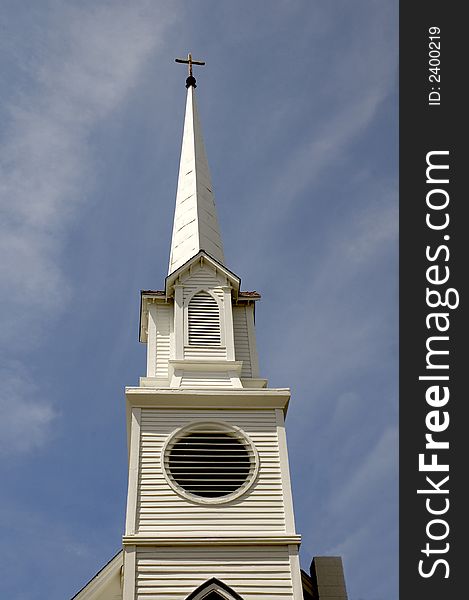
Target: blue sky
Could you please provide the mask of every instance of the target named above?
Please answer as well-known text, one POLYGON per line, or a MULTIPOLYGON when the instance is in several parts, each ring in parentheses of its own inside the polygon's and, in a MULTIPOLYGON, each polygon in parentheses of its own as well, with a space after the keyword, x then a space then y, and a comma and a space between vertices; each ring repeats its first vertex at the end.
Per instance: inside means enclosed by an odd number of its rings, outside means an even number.
POLYGON ((302 565, 306 570, 313 555, 342 554, 350 600, 392 600, 397 597, 397 8, 396 0, 232 2, 222 1, 3 1, 1 10, 0 69, 0 194, 1 409, 0 434, 1 481, 0 520, 3 556, 0 565, 0 596, 14 600, 60 600, 71 597, 119 549, 124 521, 127 463, 123 388, 137 383, 145 368, 145 348, 138 343, 139 289, 161 289, 167 269, 185 97, 185 69, 173 60, 190 52, 208 65, 197 70, 199 108, 229 269, 242 276, 242 288, 263 293, 256 316, 261 371, 272 385, 293 388, 287 426, 297 529, 303 535, 302 565))

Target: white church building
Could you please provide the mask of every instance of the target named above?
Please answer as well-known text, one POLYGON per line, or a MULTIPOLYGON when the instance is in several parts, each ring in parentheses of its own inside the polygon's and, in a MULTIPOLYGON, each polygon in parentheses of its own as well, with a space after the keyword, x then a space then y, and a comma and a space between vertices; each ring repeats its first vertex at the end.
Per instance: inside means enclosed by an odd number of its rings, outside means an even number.
POLYGON ((196 81, 192 73, 193 59, 188 55, 189 72, 184 126, 168 273, 162 290, 141 291, 140 340, 147 348, 146 376, 140 378, 138 387, 126 387, 129 461, 126 519, 121 551, 72 598, 81 600, 347 600, 341 561, 338 557, 315 557, 309 575, 300 569, 299 556, 300 537, 295 528, 285 428, 290 392, 288 388, 271 388, 259 372, 254 314, 259 293, 240 290, 240 278, 226 266, 209 170, 196 105, 196 81))

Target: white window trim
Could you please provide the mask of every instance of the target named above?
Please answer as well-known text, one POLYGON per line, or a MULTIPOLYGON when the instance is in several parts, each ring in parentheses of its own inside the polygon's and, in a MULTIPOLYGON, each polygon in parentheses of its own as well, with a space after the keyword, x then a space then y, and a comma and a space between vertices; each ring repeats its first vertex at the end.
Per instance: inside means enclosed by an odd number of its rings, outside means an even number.
POLYGON ((212 583, 212 584, 203 589, 203 590, 192 599, 195 600, 203 600, 209 593, 214 592, 218 593, 223 599, 230 600, 234 600, 234 597, 216 583, 212 583))

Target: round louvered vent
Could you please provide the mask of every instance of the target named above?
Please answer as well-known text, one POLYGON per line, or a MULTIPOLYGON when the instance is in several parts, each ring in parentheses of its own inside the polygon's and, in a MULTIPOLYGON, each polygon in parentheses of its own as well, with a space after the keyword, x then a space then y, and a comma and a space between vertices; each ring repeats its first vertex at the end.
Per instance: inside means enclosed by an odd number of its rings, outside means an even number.
POLYGON ((244 492, 253 480, 257 469, 257 454, 252 445, 239 430, 219 423, 193 425, 176 432, 168 442, 164 450, 164 467, 168 479, 176 491, 194 499, 212 502, 228 500, 244 492))

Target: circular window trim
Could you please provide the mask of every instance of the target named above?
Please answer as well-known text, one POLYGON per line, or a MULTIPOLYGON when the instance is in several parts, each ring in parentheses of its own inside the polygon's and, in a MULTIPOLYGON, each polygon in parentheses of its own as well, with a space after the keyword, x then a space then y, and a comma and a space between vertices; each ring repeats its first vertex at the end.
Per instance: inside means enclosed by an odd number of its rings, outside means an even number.
POLYGON ((171 488, 180 496, 195 503, 203 505, 208 504, 223 504, 231 502, 246 493, 256 480, 259 470, 260 461, 258 452, 254 444, 248 435, 243 430, 236 426, 221 420, 208 420, 195 420, 173 431, 169 436, 163 446, 161 452, 161 465, 163 474, 165 479, 171 488), (235 491, 227 495, 219 497, 209 498, 198 496, 187 491, 178 484, 173 478, 168 468, 166 468, 165 461, 168 452, 177 441, 187 433, 193 432, 202 426, 215 426, 219 428, 218 431, 233 435, 234 433, 238 440, 250 449, 252 453, 252 458, 251 471, 243 484, 235 491))

